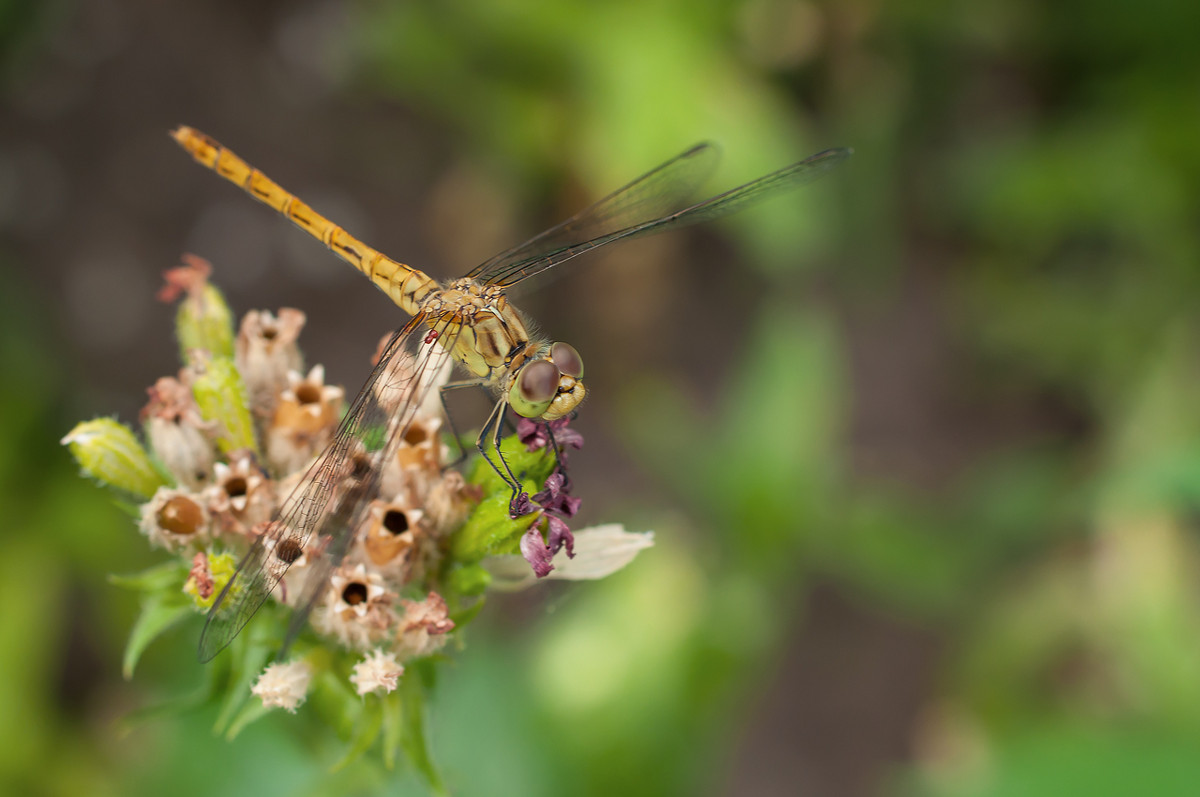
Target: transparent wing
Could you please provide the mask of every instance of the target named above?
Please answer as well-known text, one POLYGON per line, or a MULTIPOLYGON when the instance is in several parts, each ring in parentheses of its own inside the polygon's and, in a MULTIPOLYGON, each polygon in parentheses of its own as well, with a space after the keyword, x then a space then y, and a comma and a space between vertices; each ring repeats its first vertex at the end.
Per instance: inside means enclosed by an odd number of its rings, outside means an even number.
POLYGON ((699 143, 557 225, 510 249, 497 254, 465 275, 482 282, 492 282, 494 275, 505 274, 513 264, 530 262, 542 256, 664 215, 685 206, 694 200, 696 192, 713 171, 719 158, 719 149, 710 143, 699 143))
POLYGON ((285 643, 285 649, 302 627, 313 605, 327 586, 329 573, 339 565, 378 488, 384 462, 393 454, 441 369, 446 365, 454 340, 434 340, 448 336, 449 320, 430 326, 421 313, 391 337, 363 388, 354 400, 329 447, 318 458, 248 552, 210 610, 199 642, 199 660, 208 662, 236 636, 266 600, 290 567, 304 552, 314 532, 323 544, 311 556, 304 591, 298 600, 285 643))
POLYGON ((601 208, 627 190, 675 162, 671 162, 577 215, 573 230, 585 231, 591 236, 562 234, 561 225, 542 235, 554 234, 555 248, 546 248, 541 236, 482 265, 469 275, 483 282, 511 286, 584 253, 613 242, 676 229, 731 214, 749 205, 798 187, 820 177, 853 153, 849 148, 827 150, 729 191, 676 211, 653 217, 644 211, 657 206, 650 202, 639 206, 639 212, 625 214, 614 212, 602 219, 589 218, 594 209, 601 208))

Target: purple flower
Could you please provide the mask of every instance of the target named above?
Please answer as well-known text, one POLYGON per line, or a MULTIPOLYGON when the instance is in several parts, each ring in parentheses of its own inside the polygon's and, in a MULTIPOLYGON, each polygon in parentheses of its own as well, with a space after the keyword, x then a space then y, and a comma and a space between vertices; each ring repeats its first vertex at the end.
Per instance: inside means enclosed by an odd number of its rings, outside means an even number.
POLYGON ((525 496, 522 507, 531 510, 536 505, 542 510, 544 523, 540 521, 530 528, 522 538, 520 544, 522 555, 529 562, 539 579, 553 571, 552 558, 565 547, 569 559, 574 557, 574 536, 564 518, 571 518, 577 513, 582 499, 568 495, 570 481, 560 468, 548 477, 542 490, 533 496, 532 501, 525 496), (543 527, 546 533, 545 539, 539 527, 543 527))
POLYGON ((523 556, 529 562, 539 579, 553 571, 552 558, 565 546, 568 557, 574 558, 574 537, 565 519, 573 517, 579 509, 582 499, 569 495, 571 484, 566 471, 568 448, 581 449, 583 442, 582 436, 569 427, 570 417, 565 417, 554 421, 540 423, 524 418, 518 420, 517 435, 530 452, 545 448, 552 443, 558 458, 558 466, 546 480, 541 491, 531 498, 523 492, 513 504, 513 518, 539 509, 543 514, 543 519, 534 524, 522 537, 520 547, 523 556))

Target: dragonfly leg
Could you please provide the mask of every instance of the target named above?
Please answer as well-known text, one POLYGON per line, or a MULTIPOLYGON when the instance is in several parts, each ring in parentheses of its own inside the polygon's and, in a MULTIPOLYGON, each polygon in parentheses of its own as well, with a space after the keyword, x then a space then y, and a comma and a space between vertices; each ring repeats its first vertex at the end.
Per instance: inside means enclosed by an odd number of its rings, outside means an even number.
POLYGON ((553 429, 548 421, 539 421, 544 426, 548 443, 554 457, 555 464, 553 472, 560 474, 563 478, 563 489, 570 490, 570 477, 559 446, 555 437, 553 429))
POLYGON ((462 464, 467 455, 467 451, 463 444, 447 399, 447 395, 450 391, 474 387, 486 391, 484 382, 472 380, 468 381, 448 383, 439 388, 439 395, 445 416, 458 453, 454 460, 446 464, 445 468, 454 468, 462 464))
POLYGON ((477 448, 488 463, 510 487, 512 491, 510 502, 510 517, 514 518, 523 514, 520 510, 522 502, 521 497, 528 497, 501 451, 500 442, 507 410, 507 402, 500 400, 496 405, 481 429, 477 442, 477 448), (499 465, 489 455, 488 448, 495 452, 499 465))

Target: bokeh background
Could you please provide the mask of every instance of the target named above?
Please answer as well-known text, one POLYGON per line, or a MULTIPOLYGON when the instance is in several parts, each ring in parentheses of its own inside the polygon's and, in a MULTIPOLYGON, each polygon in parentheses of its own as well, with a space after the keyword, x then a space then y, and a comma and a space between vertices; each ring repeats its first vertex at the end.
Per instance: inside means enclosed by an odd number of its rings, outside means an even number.
POLYGON ((659 545, 611 581, 539 591, 490 604, 432 698, 434 754, 457 795, 1186 795, 1200 784, 1200 65, 1200 5, 1170 0, 1025 2, 742 0, 234 2, 3 0, 0 24, 0 792, 33 795, 422 793, 419 781, 364 765, 330 775, 339 744, 300 716, 268 719, 229 743, 211 736, 205 712, 129 726, 129 713, 201 682, 192 624, 157 642, 130 683, 118 665, 137 599, 105 581, 158 560, 105 493, 80 478, 58 440, 77 419, 113 413, 132 423, 152 380, 177 368, 170 309, 153 298, 162 271, 190 251, 209 259, 235 310, 297 306, 309 314, 305 352, 351 390, 364 378, 378 337, 401 320, 383 295, 288 224, 191 162, 165 134, 179 122, 202 128, 385 253, 452 277, 701 139, 718 140, 725 155, 712 189, 726 188, 829 146, 853 145, 857 155, 819 184, 731 220, 598 253, 522 297, 544 330, 584 353, 592 394, 577 423, 589 444, 574 460, 585 520, 656 530, 659 545))

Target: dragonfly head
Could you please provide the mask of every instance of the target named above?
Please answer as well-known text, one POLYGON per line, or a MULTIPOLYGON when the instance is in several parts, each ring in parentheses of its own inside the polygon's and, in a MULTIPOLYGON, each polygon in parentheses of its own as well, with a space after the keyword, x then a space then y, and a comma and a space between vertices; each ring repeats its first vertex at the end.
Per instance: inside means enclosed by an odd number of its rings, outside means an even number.
POLYGON ((554 342, 541 355, 526 362, 514 376, 508 394, 509 403, 518 414, 526 418, 546 420, 555 420, 568 414, 582 401, 587 392, 582 381, 583 365, 578 353, 571 345, 561 342, 554 342))

